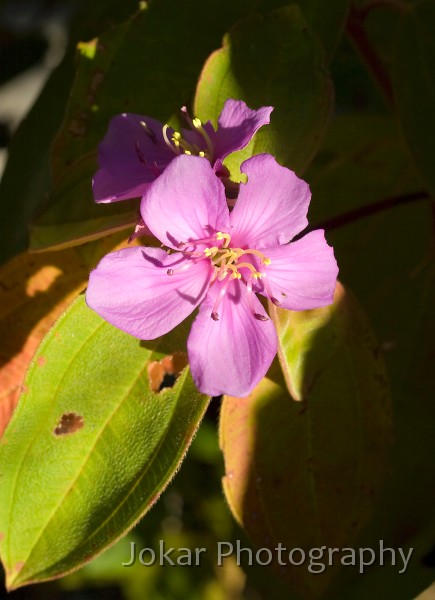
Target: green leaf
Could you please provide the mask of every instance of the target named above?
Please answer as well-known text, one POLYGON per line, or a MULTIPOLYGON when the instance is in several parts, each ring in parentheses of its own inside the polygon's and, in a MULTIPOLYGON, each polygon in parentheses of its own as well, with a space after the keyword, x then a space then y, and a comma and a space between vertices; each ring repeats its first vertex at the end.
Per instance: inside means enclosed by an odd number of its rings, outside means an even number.
MULTIPOLYGON (((435 466, 427 458, 435 453, 433 423, 435 418, 433 357, 435 285, 431 204, 427 199, 395 207, 327 232, 328 241, 333 245, 340 269, 340 277, 354 290, 366 309, 383 351, 391 383, 394 412, 394 448, 388 481, 370 524, 364 531, 359 546, 376 548, 381 538, 386 546, 415 548, 407 571, 399 576, 397 567, 374 566, 362 576, 346 568, 339 579, 340 589, 335 586, 328 599, 364 599, 377 596, 379 589, 391 589, 391 597, 413 598, 433 576, 430 569, 421 565, 433 546, 434 535, 432 483, 435 477, 435 466)), ((421 190, 421 179, 414 169, 402 137, 388 115, 352 115, 334 117, 323 148, 306 174, 314 197, 310 209, 311 223, 317 223, 378 200, 421 190)))
MULTIPOLYGON (((390 439, 390 413, 389 394, 384 365, 366 317, 354 298, 338 285, 334 304, 329 307, 296 313, 277 309, 274 318, 278 330, 281 359, 285 359, 287 368, 295 389, 304 398, 303 402, 295 402, 288 393, 282 380, 264 379, 248 399, 225 398, 221 413, 220 434, 225 460, 224 491, 232 512, 257 547, 275 548, 280 541, 286 549, 301 548, 305 551, 323 546, 342 548, 352 545, 356 534, 367 521, 385 473, 390 439)), ((277 571, 304 597, 321 594, 326 588, 339 565, 327 568, 322 575, 310 573, 307 568, 299 569, 276 565, 277 571)))
MULTIPOLYGON (((205 59, 218 45, 227 27, 246 11, 252 0, 243 0, 234 7, 230 0, 214 0, 204 3, 193 0, 176 3, 171 0, 160 0, 141 10, 129 20, 109 30, 90 42, 78 45, 76 75, 62 125, 55 138, 52 150, 53 177, 55 185, 67 176, 72 164, 95 152, 107 129, 110 120, 116 113, 129 112, 150 116, 166 123, 182 106, 191 103, 199 71, 205 59), (192 27, 195 22, 197 26, 192 36, 192 27)), ((117 208, 99 208, 100 219, 96 216, 98 209, 94 207, 91 192, 91 173, 82 172, 83 179, 77 178, 76 187, 71 187, 65 195, 56 186, 50 198, 51 207, 49 214, 43 214, 32 233, 32 249, 75 244, 105 235, 107 231, 125 226, 128 209, 122 201, 117 208), (102 218, 105 209, 109 222, 102 218), (54 228, 46 229, 47 221, 54 228), (71 203, 76 207, 71 215, 71 203)))
MULTIPOLYGON (((349 0, 329 0, 326 2, 323 0, 296 0, 291 3, 298 6, 310 28, 319 38, 323 45, 328 62, 332 59, 342 34, 347 16, 348 10, 349 0)), ((260 0, 257 7, 261 10, 269 11, 282 8, 289 5, 288 0, 260 0)))
POLYGON ((251 109, 270 104, 275 107, 271 117, 271 124, 261 129, 247 148, 229 157, 226 162, 234 179, 241 179, 238 175, 240 162, 253 154, 264 152, 272 153, 280 163, 300 173, 307 165, 317 150, 328 122, 332 100, 332 86, 325 63, 324 54, 319 42, 309 30, 298 7, 291 6, 270 13, 265 16, 253 16, 237 23, 225 38, 223 48, 213 53, 205 64, 198 85, 195 101, 195 112, 203 121, 211 119, 216 123, 226 98, 244 99, 251 109))
POLYGON ((17 130, 9 147, 9 158, 0 184, 0 263, 4 262, 19 252, 25 250, 28 244, 28 224, 42 211, 48 207, 47 195, 51 185, 51 176, 49 154, 53 137, 61 124, 74 75, 73 60, 75 45, 78 39, 87 39, 103 29, 112 25, 115 19, 125 19, 137 6, 136 0, 130 0, 120 3, 116 0, 95 0, 91 3, 81 0, 76 3, 70 31, 70 42, 64 58, 50 76, 43 90, 30 111, 17 130))
POLYGON ((30 251, 36 251, 61 249, 96 239, 118 231, 128 229, 132 232, 136 223, 139 212, 139 206, 138 201, 125 201, 108 204, 96 204, 93 198, 91 185, 92 177, 97 167, 94 153, 90 153, 74 161, 58 180, 51 193, 51 201, 53 205, 40 218, 35 220, 30 228, 30 251))
POLYGON ((393 84, 398 114, 405 138, 416 164, 432 193, 435 194, 435 147, 433 141, 435 137, 435 117, 433 108, 435 104, 435 34, 434 30, 435 16, 435 3, 431 0, 424 0, 415 4, 404 12, 399 27, 394 54, 393 71, 393 84))
POLYGON ((150 390, 160 383, 158 369, 176 363, 165 356, 183 349, 183 330, 151 342, 141 342, 106 323, 85 305, 84 297, 80 296, 64 314, 41 344, 27 375, 20 404, 2 440, 0 452, 1 487, 0 492, 0 550, 9 589, 59 576, 80 567, 114 542, 135 524, 155 502, 180 465, 208 403, 208 399, 196 390, 187 367, 181 370, 173 386, 154 392, 150 390))
POLYGON ((322 42, 327 57, 329 61, 332 59, 342 34, 347 16, 349 0, 334 0, 326 2, 323 0, 297 0, 296 2, 299 6, 306 20, 312 29, 318 36, 322 42))

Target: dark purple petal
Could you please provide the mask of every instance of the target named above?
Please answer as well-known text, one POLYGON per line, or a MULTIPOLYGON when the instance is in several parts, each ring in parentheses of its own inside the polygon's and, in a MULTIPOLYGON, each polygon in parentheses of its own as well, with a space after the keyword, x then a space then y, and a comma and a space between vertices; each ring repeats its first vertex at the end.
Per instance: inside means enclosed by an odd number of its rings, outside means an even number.
MULTIPOLYGON (((338 269, 333 250, 326 242, 323 230, 317 230, 308 234, 301 239, 286 245, 261 250, 271 260, 271 264, 261 269, 265 272, 272 294, 279 302, 282 308, 290 309, 295 311, 311 309, 328 305, 332 303, 338 273, 338 269)), ((264 278, 258 282, 264 295, 268 296, 264 278)))
POLYGON ((123 249, 105 256, 96 268, 91 272, 86 297, 87 304, 102 317, 116 327, 140 339, 153 339, 167 333, 186 318, 203 299, 207 291, 212 273, 212 269, 208 260, 194 263, 179 253, 169 255, 160 248, 135 247, 123 249), (166 274, 169 268, 175 269, 173 275, 166 274))
POLYGON ((242 163, 241 170, 248 175, 248 182, 240 186, 239 196, 230 217, 232 228, 231 232, 232 240, 231 245, 254 248, 285 244, 306 227, 308 222, 306 217, 311 196, 308 184, 304 181, 298 178, 294 172, 279 165, 272 155, 265 154, 254 156, 242 163))
POLYGON ((252 110, 242 101, 227 99, 218 120, 218 127, 214 139, 214 159, 222 161, 225 157, 231 153, 241 149, 246 146, 260 127, 270 122, 270 115, 274 108, 267 106, 256 110, 252 110))
MULTIPOLYGON (((99 169, 93 178, 93 187, 94 197, 97 202, 109 202, 141 196, 149 183, 156 179, 169 163, 177 155, 169 147, 164 140, 162 124, 158 121, 145 116, 128 113, 124 113, 111 118, 107 133, 99 146, 98 155, 99 169)), ((172 136, 173 130, 168 128, 168 136, 172 136)))
POLYGON ((210 164, 206 159, 200 157, 183 155, 175 158, 160 177, 146 190, 141 203, 141 213, 145 223, 154 235, 166 246, 177 249, 179 244, 191 240, 203 239, 217 231, 227 231, 229 226, 229 213, 226 202, 223 183, 216 176, 210 164))
POLYGON ((191 370, 196 385, 201 392, 213 396, 225 394, 241 397, 247 396, 266 373, 277 351, 277 335, 273 324, 266 314, 261 304, 253 293, 249 304, 247 287, 239 280, 231 280, 226 294, 217 309, 219 320, 212 320, 211 315, 217 297, 227 282, 227 280, 220 282, 216 281, 212 284, 193 324, 188 341, 188 351, 191 370), (268 320, 255 319, 253 312, 268 320))

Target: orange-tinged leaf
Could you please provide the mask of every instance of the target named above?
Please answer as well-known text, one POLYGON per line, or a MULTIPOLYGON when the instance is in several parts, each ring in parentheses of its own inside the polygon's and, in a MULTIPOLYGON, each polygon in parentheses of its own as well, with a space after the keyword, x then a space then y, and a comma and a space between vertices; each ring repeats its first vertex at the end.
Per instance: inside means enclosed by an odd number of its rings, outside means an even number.
MULTIPOLYGON (((8 423, 20 394, 22 381, 28 365, 39 343, 56 319, 78 293, 84 289, 88 277, 89 269, 75 249, 60 252, 36 255, 22 253, 0 268, 0 338, 2 342, 0 348, 0 436, 8 423)), ((39 361, 40 367, 44 368, 44 361, 39 361)))
POLYGON ((306 566, 299 568, 292 566, 288 557, 292 548, 301 548, 307 557, 312 548, 342 548, 351 546, 357 533, 368 521, 385 473, 389 447, 391 443, 389 393, 384 364, 366 316, 353 296, 339 285, 334 304, 329 307, 297 313, 279 310, 274 315, 280 342, 280 363, 287 368, 287 377, 301 402, 294 402, 283 378, 263 379, 248 398, 225 398, 221 409, 220 440, 225 460, 224 491, 232 512, 257 548, 267 547, 273 552, 280 543, 287 549, 285 564, 275 562, 276 571, 304 598, 315 597, 323 593, 340 566, 339 560, 322 572, 310 573, 306 566))

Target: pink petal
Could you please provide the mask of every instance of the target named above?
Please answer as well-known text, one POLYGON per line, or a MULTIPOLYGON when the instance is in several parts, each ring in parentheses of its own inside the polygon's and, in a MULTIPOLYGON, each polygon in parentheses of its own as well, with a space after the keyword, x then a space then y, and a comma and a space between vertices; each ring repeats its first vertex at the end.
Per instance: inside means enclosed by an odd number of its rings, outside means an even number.
POLYGON ((215 147, 214 152, 214 158, 222 161, 227 155, 240 149, 246 146, 260 127, 270 122, 270 115, 274 107, 266 106, 256 110, 252 110, 242 101, 227 99, 218 120, 218 126, 214 142, 215 147))
MULTIPOLYGON (((262 252, 271 260, 271 264, 261 269, 265 272, 273 295, 280 303, 281 307, 295 311, 311 309, 327 305, 332 303, 338 273, 338 269, 333 250, 326 242, 323 230, 317 230, 309 233, 298 241, 278 247, 263 249, 262 252)), ((260 286, 264 286, 264 279, 260 280, 260 286)), ((264 287, 260 293, 265 293, 264 287)))
POLYGON ((166 246, 177 249, 179 243, 205 238, 218 231, 227 231, 229 226, 229 213, 226 202, 224 188, 222 183, 215 174, 209 162, 204 158, 193 156, 182 155, 175 158, 160 177, 146 190, 141 205, 141 213, 144 221, 153 234, 166 246))
MULTIPOLYGON (((188 350, 190 366, 195 383, 200 391, 212 396, 227 394, 242 397, 247 396, 266 373, 277 351, 277 338, 275 329, 271 320, 261 321, 254 317, 248 302, 248 293, 245 284, 239 280, 232 281, 224 298, 218 307, 219 320, 215 321, 210 317, 217 295, 227 281, 221 282, 215 281, 210 288, 206 298, 200 308, 199 313, 194 322, 188 340, 188 350)), ((251 294, 254 311, 266 317, 264 309, 255 295, 251 294)))
POLYGON ((306 217, 311 196, 308 184, 297 177, 295 173, 290 170, 279 165, 271 155, 263 154, 254 156, 242 163, 241 170, 247 174, 248 182, 240 187, 239 195, 234 209, 231 214, 232 236, 232 245, 254 248, 277 245, 286 243, 305 228, 308 222, 306 217))
MULTIPOLYGON (((158 177, 163 170, 176 155, 167 145, 163 136, 163 128, 160 122, 145 116, 128 113, 124 113, 111 118, 107 133, 99 146, 98 157, 100 168, 95 175, 93 181, 93 189, 95 200, 99 202, 109 202, 141 196, 149 183, 158 177), (146 127, 142 126, 141 122, 145 123, 146 127)), ((168 132, 169 137, 173 132, 170 128, 168 132)))
POLYGON ((186 318, 203 299, 207 291, 212 272, 210 261, 206 260, 194 263, 179 253, 169 255, 161 249, 141 247, 123 249, 105 256, 96 268, 91 272, 86 297, 87 304, 103 318, 120 329, 140 339, 153 339, 167 333, 186 318), (192 265, 187 269, 177 271, 171 276, 166 273, 169 267, 176 269, 187 265, 192 265))

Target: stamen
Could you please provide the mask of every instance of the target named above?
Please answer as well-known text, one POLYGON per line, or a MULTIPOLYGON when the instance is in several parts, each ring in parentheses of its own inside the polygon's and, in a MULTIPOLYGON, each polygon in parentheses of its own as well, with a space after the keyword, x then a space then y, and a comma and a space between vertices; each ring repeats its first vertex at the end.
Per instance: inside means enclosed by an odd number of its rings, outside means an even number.
POLYGON ((269 320, 268 317, 265 316, 258 313, 254 313, 254 316, 256 319, 264 322, 269 320))
POLYGON ((154 175, 157 177, 162 173, 162 171, 158 166, 156 161, 154 161, 152 167, 151 166, 154 175))
POLYGON ((180 272, 185 271, 189 269, 197 263, 202 260, 203 260, 203 256, 198 256, 200 257, 193 258, 188 262, 180 267, 174 268, 176 269, 170 268, 167 269, 167 274, 168 276, 172 276, 177 273, 180 272))
POLYGON ((141 149, 138 141, 136 139, 135 144, 135 151, 139 160, 142 164, 147 165, 147 161, 145 159, 141 149))
POLYGON ((140 121, 140 125, 142 126, 145 131, 147 135, 151 140, 154 144, 157 144, 157 139, 155 134, 151 129, 146 123, 145 121, 140 121))
MULTIPOLYGON (((179 150, 178 145, 173 144, 169 139, 167 133, 169 126, 170 125, 166 124, 163 127, 162 131, 162 135, 166 144, 174 153, 178 155, 180 153, 179 150)), ((175 132, 172 137, 172 141, 174 141, 174 137, 175 137, 177 132, 175 132)))
POLYGON ((225 240, 225 241, 222 247, 226 249, 229 245, 231 238, 230 234, 221 232, 217 232, 216 236, 216 240, 225 240))
POLYGON ((245 249, 247 250, 242 250, 243 254, 252 254, 259 257, 264 265, 270 265, 271 263, 271 259, 267 258, 264 254, 257 250, 251 249, 245 249))
POLYGON ((252 292, 253 294, 252 285, 252 279, 256 277, 253 275, 248 278, 246 285, 247 285, 248 299, 248 304, 253 316, 258 320, 263 321, 267 321, 268 319, 267 317, 256 312, 255 313, 255 308, 253 303, 252 292))
POLYGON ((213 145, 211 140, 207 132, 198 118, 194 118, 192 122, 193 126, 197 129, 204 139, 206 143, 207 147, 208 154, 210 158, 210 160, 213 156, 213 145))
POLYGON ((280 308, 281 304, 273 295, 266 273, 262 272, 262 279, 267 295, 272 303, 276 306, 280 308))
POLYGON ((239 263, 237 264, 237 268, 242 268, 242 267, 250 269, 252 272, 256 277, 254 278, 261 278, 262 274, 257 271, 254 266, 250 263, 245 262, 243 263, 239 263))
POLYGON ((217 311, 218 308, 227 291, 229 285, 232 279, 228 279, 225 284, 224 284, 220 290, 213 306, 212 311, 210 316, 214 321, 218 321, 219 319, 219 315, 217 311))

